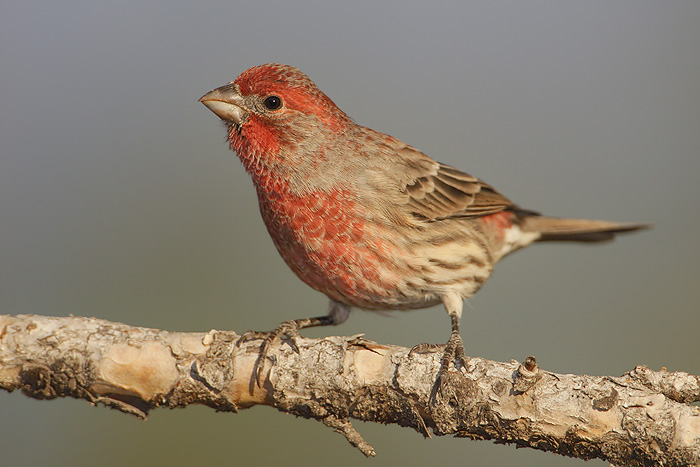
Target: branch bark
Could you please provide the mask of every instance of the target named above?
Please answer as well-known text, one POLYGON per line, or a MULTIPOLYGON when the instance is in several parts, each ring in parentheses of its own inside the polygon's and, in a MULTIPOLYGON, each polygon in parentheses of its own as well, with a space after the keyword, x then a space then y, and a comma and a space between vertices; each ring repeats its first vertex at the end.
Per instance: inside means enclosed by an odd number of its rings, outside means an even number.
POLYGON ((408 348, 377 344, 358 336, 284 340, 272 344, 261 366, 260 386, 255 379, 261 341, 240 342, 236 332, 181 333, 134 327, 92 318, 0 315, 0 388, 9 391, 17 389, 32 398, 72 397, 103 404, 144 419, 152 407, 184 407, 190 404, 204 404, 219 411, 233 411, 261 404, 307 418, 314 418, 337 431, 368 457, 376 453, 353 427, 350 418, 410 427, 427 437, 446 435, 514 444, 583 459, 600 458, 617 465, 636 466, 658 465, 677 466, 700 464, 700 407, 687 405, 700 399, 700 377, 681 372, 653 371, 641 365, 620 377, 555 374, 539 369, 534 358, 503 363, 470 357, 467 368, 449 373, 441 389, 435 383, 442 352, 410 353, 408 348))

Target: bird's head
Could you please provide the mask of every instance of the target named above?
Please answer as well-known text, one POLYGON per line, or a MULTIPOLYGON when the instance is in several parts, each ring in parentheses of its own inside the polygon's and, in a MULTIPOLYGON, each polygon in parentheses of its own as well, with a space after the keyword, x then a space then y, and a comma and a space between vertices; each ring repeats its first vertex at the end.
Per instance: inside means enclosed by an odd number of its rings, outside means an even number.
POLYGON ((229 128, 229 140, 233 149, 242 157, 247 150, 252 149, 268 153, 275 153, 282 148, 303 145, 305 140, 312 137, 322 128, 330 132, 337 132, 351 121, 306 75, 296 68, 285 65, 273 63, 254 67, 245 71, 234 81, 205 94, 199 100, 226 123, 229 128))

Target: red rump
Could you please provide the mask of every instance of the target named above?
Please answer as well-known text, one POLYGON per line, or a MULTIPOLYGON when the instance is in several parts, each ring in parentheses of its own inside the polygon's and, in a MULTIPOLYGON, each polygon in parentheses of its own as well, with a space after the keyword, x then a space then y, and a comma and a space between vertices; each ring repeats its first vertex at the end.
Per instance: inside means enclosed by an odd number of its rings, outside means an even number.
POLYGON ((480 218, 482 222, 492 228, 500 230, 505 230, 513 226, 512 220, 514 213, 510 211, 502 211, 497 213, 485 216, 480 218))

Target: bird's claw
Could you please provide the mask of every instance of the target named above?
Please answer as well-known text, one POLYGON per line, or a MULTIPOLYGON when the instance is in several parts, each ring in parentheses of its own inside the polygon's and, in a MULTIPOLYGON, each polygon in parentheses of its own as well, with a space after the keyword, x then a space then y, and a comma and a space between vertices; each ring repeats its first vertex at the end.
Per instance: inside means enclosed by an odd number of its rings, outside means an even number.
POLYGON ((453 332, 445 346, 440 369, 440 374, 444 374, 448 371, 450 363, 453 363, 458 372, 461 368, 466 368, 467 364, 466 363, 465 351, 460 334, 453 332))
POLYGON ((445 346, 436 384, 437 391, 441 394, 445 394, 451 378, 449 371, 450 364, 453 364, 458 373, 462 368, 466 368, 467 364, 466 363, 465 350, 460 335, 454 331, 445 346))
POLYGON ((438 344, 424 343, 420 343, 411 348, 408 354, 409 358, 415 353, 421 354, 425 353, 429 353, 439 349, 444 349, 446 346, 446 344, 438 344))
POLYGON ((441 361, 440 374, 444 373, 448 371, 450 363, 453 363, 456 369, 465 368, 466 366, 466 360, 464 347, 461 338, 458 333, 453 333, 447 343, 443 344, 439 344, 421 343, 411 348, 408 354, 409 357, 416 353, 427 353, 435 351, 439 349, 443 349, 443 356, 441 361))
POLYGON ((441 362, 436 381, 436 389, 442 393, 449 381, 448 375, 451 363, 457 371, 467 367, 465 350, 459 333, 453 332, 446 344, 434 344, 422 343, 415 346, 409 351, 408 357, 415 353, 426 353, 441 349, 443 350, 441 362))
POLYGON ((300 337, 299 330, 300 326, 297 320, 284 321, 274 330, 262 332, 260 331, 247 331, 243 333, 236 343, 237 348, 246 342, 258 339, 263 339, 260 347, 253 371, 253 376, 258 387, 262 387, 263 382, 262 379, 263 371, 268 352, 272 344, 279 340, 286 337, 289 341, 294 351, 298 353, 299 350, 295 340, 300 337))

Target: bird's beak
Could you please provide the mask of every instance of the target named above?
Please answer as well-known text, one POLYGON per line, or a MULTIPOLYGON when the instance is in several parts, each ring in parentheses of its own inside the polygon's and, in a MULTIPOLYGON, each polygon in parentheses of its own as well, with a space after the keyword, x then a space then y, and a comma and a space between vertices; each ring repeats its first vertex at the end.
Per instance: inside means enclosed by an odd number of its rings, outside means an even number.
POLYGON ((248 112, 245 108, 244 100, 239 91, 238 85, 233 83, 217 88, 201 97, 199 100, 201 102, 221 119, 227 122, 239 124, 247 117, 248 112))

